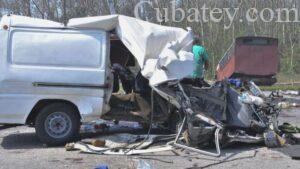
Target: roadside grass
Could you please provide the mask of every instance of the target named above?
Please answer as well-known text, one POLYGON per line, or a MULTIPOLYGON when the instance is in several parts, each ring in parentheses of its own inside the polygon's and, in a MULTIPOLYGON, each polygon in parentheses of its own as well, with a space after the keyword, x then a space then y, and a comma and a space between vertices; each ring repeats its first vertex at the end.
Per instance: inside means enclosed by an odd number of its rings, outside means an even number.
POLYGON ((277 77, 278 83, 272 86, 260 86, 261 90, 268 91, 285 90, 289 90, 300 91, 300 84, 299 86, 300 78, 300 74, 295 74, 291 75, 282 73, 280 73, 275 77, 277 77), (295 85, 292 85, 293 84, 295 85))
POLYGON ((278 83, 287 83, 300 82, 300 74, 292 74, 278 73, 276 77, 277 77, 278 83))
POLYGON ((293 85, 295 86, 291 85, 275 85, 273 86, 260 86, 260 89, 264 91, 274 91, 281 90, 285 91, 287 90, 300 91, 300 85, 293 85))

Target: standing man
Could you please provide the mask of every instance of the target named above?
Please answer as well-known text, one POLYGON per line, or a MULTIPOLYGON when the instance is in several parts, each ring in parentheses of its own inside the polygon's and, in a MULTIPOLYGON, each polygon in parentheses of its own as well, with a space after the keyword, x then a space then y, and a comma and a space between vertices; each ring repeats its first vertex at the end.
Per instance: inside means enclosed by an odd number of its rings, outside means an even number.
POLYGON ((195 37, 193 42, 193 46, 192 50, 194 55, 194 70, 192 76, 194 82, 193 82, 195 86, 203 87, 209 87, 210 85, 204 81, 204 76, 205 70, 208 70, 209 64, 209 57, 207 53, 205 48, 201 45, 200 39, 199 37, 195 37))

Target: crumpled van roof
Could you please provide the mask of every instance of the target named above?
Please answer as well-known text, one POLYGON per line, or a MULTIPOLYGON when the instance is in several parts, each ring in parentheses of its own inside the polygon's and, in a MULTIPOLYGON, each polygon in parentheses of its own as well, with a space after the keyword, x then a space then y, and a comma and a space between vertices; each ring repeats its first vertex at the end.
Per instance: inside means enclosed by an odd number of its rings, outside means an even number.
POLYGON ((2 18, 1 23, 1 30, 5 24, 10 27, 27 27, 50 28, 69 28, 80 29, 88 29, 108 31, 115 30, 118 37, 133 55, 141 68, 143 76, 149 79, 151 87, 152 86, 171 80, 181 79, 191 74, 193 70, 193 54, 191 53, 193 38, 193 34, 191 29, 185 30, 181 28, 164 26, 144 21, 136 18, 120 15, 113 15, 90 17, 70 19, 67 27, 60 23, 52 21, 27 17, 12 15, 7 15, 2 18))

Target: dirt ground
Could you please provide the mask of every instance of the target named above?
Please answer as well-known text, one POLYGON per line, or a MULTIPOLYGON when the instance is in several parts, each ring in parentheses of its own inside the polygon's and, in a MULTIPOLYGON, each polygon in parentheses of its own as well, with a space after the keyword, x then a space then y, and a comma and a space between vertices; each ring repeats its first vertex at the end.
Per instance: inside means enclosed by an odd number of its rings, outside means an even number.
MULTIPOLYGON (((299 168, 300 164, 299 160, 293 160, 288 156, 277 149, 269 149, 259 145, 237 145, 222 150, 222 156, 219 158, 215 158, 181 150, 152 154, 145 156, 118 156, 96 155, 79 153, 78 151, 66 152, 64 147, 46 147, 37 140, 33 128, 23 126, 7 128, 6 126, 0 126, 0 168, 6 169, 25 168, 39 169, 44 168, 57 168, 55 169, 66 168, 80 169, 87 168, 94 168, 102 164, 106 165, 111 169, 136 169, 139 160, 144 160, 150 164, 155 168, 161 169, 168 168, 176 169, 209 168, 215 168, 250 169, 269 168, 273 169, 292 168, 299 168)), ((282 122, 288 121, 294 124, 300 124, 300 109, 293 109, 283 111, 279 120, 282 122)))

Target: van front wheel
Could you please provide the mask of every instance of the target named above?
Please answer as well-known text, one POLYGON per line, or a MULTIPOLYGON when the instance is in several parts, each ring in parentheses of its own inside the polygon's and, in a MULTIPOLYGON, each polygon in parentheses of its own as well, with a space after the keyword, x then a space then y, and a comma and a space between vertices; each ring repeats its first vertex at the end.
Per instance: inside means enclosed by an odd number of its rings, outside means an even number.
POLYGON ((74 140, 78 137, 79 133, 80 125, 80 118, 76 109, 75 109, 70 105, 62 103, 55 103, 47 106, 42 109, 38 115, 35 122, 35 127, 36 133, 39 139, 44 143, 45 143, 50 146, 62 145, 66 143, 74 140))

